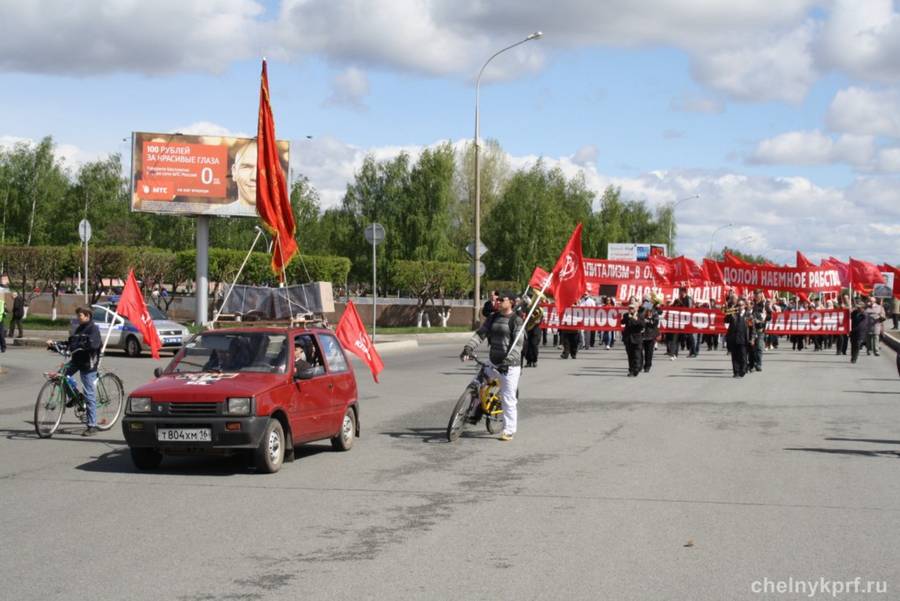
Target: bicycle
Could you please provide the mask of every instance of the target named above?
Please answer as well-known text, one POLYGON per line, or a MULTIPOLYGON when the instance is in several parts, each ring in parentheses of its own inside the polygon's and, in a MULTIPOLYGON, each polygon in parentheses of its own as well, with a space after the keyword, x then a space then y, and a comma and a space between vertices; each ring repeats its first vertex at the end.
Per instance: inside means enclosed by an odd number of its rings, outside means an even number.
MULTIPOLYGON (((54 342, 51 348, 66 359, 55 372, 44 372, 46 381, 39 392, 34 408, 34 426, 36 434, 41 438, 50 438, 58 429, 66 408, 73 408, 76 416, 81 422, 86 424, 87 410, 87 402, 83 393, 79 391, 73 377, 65 375, 72 353, 66 348, 54 342)), ((100 371, 95 385, 96 399, 97 428, 103 432, 112 428, 123 412, 124 400, 124 386, 120 378, 112 372, 100 371)))
POLYGON ((474 380, 468 384, 456 403, 447 428, 447 437, 449 442, 454 442, 459 438, 466 423, 477 424, 484 415, 486 430, 494 435, 503 429, 503 411, 500 396, 500 383, 498 378, 489 376, 486 369, 493 366, 481 361, 472 354, 471 359, 480 366, 479 372, 474 380))

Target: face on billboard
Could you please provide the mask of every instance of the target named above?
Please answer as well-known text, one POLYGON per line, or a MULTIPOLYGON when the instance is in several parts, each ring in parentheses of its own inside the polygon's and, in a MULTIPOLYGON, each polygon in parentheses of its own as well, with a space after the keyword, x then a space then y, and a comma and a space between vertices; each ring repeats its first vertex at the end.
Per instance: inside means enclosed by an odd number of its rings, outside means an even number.
MULTIPOLYGON (((132 198, 131 207, 133 211, 166 214, 237 216, 256 217, 257 144, 255 138, 237 138, 213 136, 164 134, 136 132, 134 136, 132 163, 132 198)), ((282 168, 287 175, 289 160, 289 142, 279 140, 276 144, 282 168)))
POLYGON ((232 165, 232 178, 237 187, 239 200, 251 205, 255 205, 256 195, 257 153, 257 146, 256 142, 252 142, 238 149, 232 165))

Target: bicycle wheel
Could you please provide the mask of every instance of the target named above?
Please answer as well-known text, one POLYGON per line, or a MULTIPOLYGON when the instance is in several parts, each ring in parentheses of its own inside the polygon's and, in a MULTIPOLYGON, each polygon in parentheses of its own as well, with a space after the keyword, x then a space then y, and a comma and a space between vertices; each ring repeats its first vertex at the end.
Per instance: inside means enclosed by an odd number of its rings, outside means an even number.
POLYGON ((41 438, 49 438, 55 433, 59 426, 65 409, 65 397, 61 381, 47 380, 40 390, 35 404, 34 415, 34 426, 36 434, 41 438))
POLYGON ((124 387, 118 376, 110 372, 106 372, 99 376, 96 385, 96 396, 97 428, 101 430, 109 430, 117 421, 123 409, 124 399, 124 387))
POLYGON ((469 385, 459 398, 453 410, 447 429, 447 437, 449 442, 455 442, 460 436, 471 406, 473 398, 473 388, 469 385))

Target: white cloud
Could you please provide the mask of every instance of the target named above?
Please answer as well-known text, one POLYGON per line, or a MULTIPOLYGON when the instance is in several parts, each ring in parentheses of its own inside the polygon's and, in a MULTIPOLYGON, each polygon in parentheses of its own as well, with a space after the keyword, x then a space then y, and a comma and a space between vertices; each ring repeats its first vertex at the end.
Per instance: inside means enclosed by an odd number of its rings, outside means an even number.
POLYGON ((586 145, 577 150, 573 158, 573 162, 584 167, 594 164, 597 160, 599 153, 597 146, 590 144, 592 145, 586 145))
MULTIPOLYGON (((634 177, 614 177, 598 172, 595 163, 583 165, 574 161, 576 154, 561 157, 507 156, 512 169, 528 169, 541 159, 548 168, 558 168, 569 178, 583 175, 586 186, 600 196, 608 185, 619 186, 625 198, 643 200, 652 208, 699 194, 697 198, 681 203, 677 209, 678 237, 676 242, 679 252, 700 258, 708 251, 712 232, 726 224, 734 224, 715 233, 715 247, 726 244, 767 256, 774 261, 793 264, 795 250, 799 249, 812 257, 836 255, 900 262, 900 178, 872 175, 859 178, 846 188, 819 186, 803 177, 763 177, 722 171, 692 170, 653 171, 634 177)), ((346 144, 334 138, 322 138, 294 147, 294 170, 307 175, 320 194, 324 208, 338 205, 365 156, 370 153, 380 160, 390 159, 405 150, 414 162, 423 150, 422 146, 393 146, 364 149, 346 144)), ((469 140, 460 140, 452 144, 461 149, 469 140)))
POLYGON ((0 24, 0 70, 80 76, 116 72, 134 72, 157 74, 191 70, 221 72, 227 69, 231 61, 248 57, 261 50, 261 23, 256 19, 264 12, 261 4, 252 0, 206 0, 202 2, 185 2, 181 0, 156 0, 150 3, 131 0, 99 0, 88 2, 72 2, 68 0, 30 0, 26 2, 4 2, 0 24))
POLYGON ((829 107, 826 119, 829 127, 835 131, 866 135, 873 135, 900 138, 900 92, 892 89, 877 91, 854 87, 849 87, 838 92, 829 107))
POLYGON ((807 91, 817 77, 811 47, 815 26, 811 20, 786 33, 776 32, 758 32, 746 37, 738 37, 733 43, 695 55, 693 70, 699 80, 738 99, 754 101, 781 100, 797 103, 803 100, 807 91))
POLYGON ((724 103, 720 100, 713 98, 698 96, 685 96, 683 97, 673 98, 669 105, 674 111, 684 112, 709 113, 720 113, 724 112, 725 107, 724 103))
MULTIPOLYGON (((106 156, 106 153, 85 150, 78 146, 71 144, 61 143, 54 141, 54 154, 57 160, 61 161, 64 168, 69 168, 76 171, 85 163, 97 160, 106 156)), ((21 144, 31 147, 37 143, 34 139, 6 135, 0 135, 0 151, 8 151, 21 144)))
POLYGON ((749 162, 759 164, 818 165, 836 163, 847 163, 860 167, 868 165, 875 155, 874 139, 870 136, 858 136, 846 134, 835 139, 817 130, 787 132, 759 142, 755 151, 749 158, 749 162))
POLYGON ((355 110, 365 110, 364 98, 369 92, 369 81, 365 72, 355 67, 350 67, 335 76, 332 81, 332 93, 325 102, 326 105, 349 107, 355 110))
POLYGON ((893 0, 834 0, 819 46, 820 59, 827 66, 840 69, 856 77, 881 82, 900 82, 900 63, 896 60, 900 52, 900 16, 895 10, 893 0))
POLYGON ((229 137, 253 137, 257 134, 249 134, 242 132, 235 132, 224 126, 212 122, 204 121, 198 121, 182 127, 175 127, 172 131, 187 135, 197 135, 229 137))
POLYGON ((89 75, 122 71, 155 74, 194 70, 221 72, 233 61, 267 53, 288 60, 313 54, 343 66, 375 67, 432 75, 472 79, 485 59, 505 44, 513 43, 536 29, 545 29, 546 39, 516 47, 491 63, 484 80, 506 78, 542 69, 551 50, 596 46, 668 46, 684 50, 693 60, 695 73, 701 82, 740 99, 797 99, 802 97, 814 74, 808 46, 813 29, 807 15, 817 0, 782 0, 776 4, 747 0, 648 0, 644 2, 567 0, 526 4, 504 0, 487 3, 482 0, 343 0, 285 0, 269 15, 260 0, 209 0, 205 2, 113 0, 96 0, 87 3, 62 0, 32 0, 6 6, 0 28, 0 70, 75 75, 89 75))

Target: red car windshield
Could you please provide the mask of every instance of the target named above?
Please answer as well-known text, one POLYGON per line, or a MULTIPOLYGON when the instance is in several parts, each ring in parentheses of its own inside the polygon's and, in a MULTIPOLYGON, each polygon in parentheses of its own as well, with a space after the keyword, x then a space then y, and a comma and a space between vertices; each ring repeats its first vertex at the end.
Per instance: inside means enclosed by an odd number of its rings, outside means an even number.
POLYGON ((213 372, 237 373, 244 372, 271 373, 285 373, 288 355, 287 337, 283 334, 271 334, 263 332, 213 332, 199 335, 189 342, 175 358, 169 368, 169 373, 190 373, 213 372))

